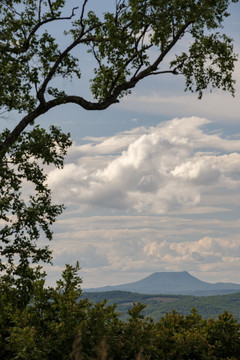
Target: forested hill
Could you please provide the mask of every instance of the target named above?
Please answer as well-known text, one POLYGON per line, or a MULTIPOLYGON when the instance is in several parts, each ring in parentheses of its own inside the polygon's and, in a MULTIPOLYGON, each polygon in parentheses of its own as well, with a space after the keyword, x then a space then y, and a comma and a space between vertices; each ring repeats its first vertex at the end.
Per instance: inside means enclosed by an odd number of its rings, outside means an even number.
POLYGON ((117 311, 121 312, 122 318, 127 319, 127 311, 132 307, 134 303, 140 302, 147 305, 143 313, 146 316, 150 316, 156 321, 162 316, 175 310, 181 314, 186 315, 190 313, 192 308, 196 308, 197 312, 205 318, 217 318, 217 316, 225 311, 232 313, 235 318, 240 322, 240 292, 226 295, 210 296, 198 297, 194 296, 174 295, 141 294, 122 291, 111 291, 107 292, 83 292, 82 296, 87 298, 94 303, 104 301, 102 300, 107 299, 107 304, 111 305, 113 304, 117 304, 117 311))
POLYGON ((124 291, 128 291, 143 294, 169 294, 201 296, 205 296, 226 294, 230 294, 236 292, 240 292, 240 284, 228 283, 223 283, 221 282, 213 284, 198 279, 187 272, 183 271, 184 272, 158 272, 154 273, 147 277, 141 280, 135 282, 113 286, 107 286, 99 288, 86 289, 83 291, 90 292, 98 292, 118 290, 124 291))

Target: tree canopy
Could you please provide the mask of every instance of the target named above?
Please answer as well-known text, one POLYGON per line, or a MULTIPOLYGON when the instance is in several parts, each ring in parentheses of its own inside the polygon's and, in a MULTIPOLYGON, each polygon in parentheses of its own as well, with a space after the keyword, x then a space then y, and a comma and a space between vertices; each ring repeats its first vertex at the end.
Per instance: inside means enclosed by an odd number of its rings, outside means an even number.
POLYGON ((0 5, 0 109, 8 111, 15 110, 24 115, 19 123, 0 145, 0 150, 4 152, 11 146, 24 129, 38 117, 54 107, 68 103, 74 103, 88 110, 102 110, 119 101, 121 97, 128 93, 144 78, 165 73, 176 75, 182 74, 186 81, 186 90, 196 91, 200 98, 207 87, 217 87, 234 93, 234 82, 232 75, 236 58, 231 39, 219 31, 225 18, 229 15, 227 11, 230 3, 239 0, 176 0, 172 1, 146 0, 116 0, 115 12, 106 11, 102 16, 97 16, 91 6, 91 0, 81 0, 81 6, 69 8, 72 2, 64 0, 3 0, 0 5), (92 96, 88 100, 81 90, 81 55, 86 49, 96 62, 89 82, 92 96), (54 80, 57 76, 73 79, 80 82, 78 93, 69 94, 55 85, 54 80), (61 45, 61 38, 55 39, 52 25, 60 22, 64 29, 65 47, 61 45), (189 41, 189 48, 182 52, 177 45, 187 36, 189 41), (167 62, 164 60, 171 54, 167 62), (162 67, 163 60, 166 68, 162 67))
MULTIPOLYGON (((40 277, 33 282, 34 289, 29 305, 21 309, 16 307, 16 303, 8 301, 9 292, 0 292, 0 353, 1 359, 8 360, 16 359, 25 360, 82 360, 132 360, 136 359, 147 360, 182 360, 186 359, 207 360, 239 360, 240 344, 240 325, 232 315, 225 312, 216 319, 203 319, 194 308, 187 316, 173 311, 166 314, 155 322, 150 318, 144 317, 142 311, 146 306, 138 302, 129 308, 127 321, 120 320, 116 307, 107 305, 105 301, 94 304, 81 297, 81 281, 78 276, 79 265, 74 266, 67 266, 57 284, 56 288, 44 288, 44 280, 40 277)), ((14 288, 9 289, 14 293, 14 288)))

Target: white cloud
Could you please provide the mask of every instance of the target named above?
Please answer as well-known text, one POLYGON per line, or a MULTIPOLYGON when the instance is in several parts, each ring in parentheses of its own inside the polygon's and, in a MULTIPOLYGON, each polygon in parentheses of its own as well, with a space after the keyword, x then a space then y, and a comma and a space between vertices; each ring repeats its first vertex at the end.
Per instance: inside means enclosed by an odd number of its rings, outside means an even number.
POLYGON ((212 134, 203 131, 202 127, 209 124, 208 120, 196 117, 175 119, 154 127, 144 128, 137 128, 129 132, 98 140, 94 139, 88 144, 80 146, 73 146, 66 164, 63 170, 56 169, 50 172, 48 182, 54 193, 56 199, 69 205, 81 206, 82 211, 100 209, 117 210, 144 213, 161 214, 178 211, 187 212, 191 209, 197 210, 195 206, 211 208, 216 208, 216 197, 217 199, 217 207, 225 207, 227 197, 228 208, 234 193, 233 203, 239 198, 240 178, 239 168, 240 162, 240 140, 223 139, 220 134, 212 134), (205 200, 209 194, 209 202, 205 200), (220 202, 223 194, 224 201, 220 202))
POLYGON ((174 95, 173 92, 164 94, 163 92, 157 92, 156 90, 146 95, 140 95, 134 92, 133 94, 123 99, 121 107, 127 110, 136 110, 141 113, 156 114, 163 116, 172 116, 177 113, 180 116, 192 116, 192 114, 198 114, 199 116, 208 117, 218 122, 225 122, 227 118, 229 123, 239 122, 239 105, 238 90, 235 98, 230 95, 219 91, 205 95, 200 101, 195 94, 174 95))
POLYGON ((85 139, 88 143, 81 146, 73 145, 63 170, 52 170, 49 174, 49 184, 57 202, 63 202, 69 207, 55 226, 54 259, 55 267, 51 270, 54 278, 64 263, 79 260, 83 269, 84 287, 99 286, 133 281, 141 278, 155 271, 188 271, 206 281, 201 274, 210 274, 211 281, 238 281, 235 274, 240 271, 240 244, 239 239, 240 221, 239 213, 240 191, 240 140, 222 137, 220 133, 208 133, 209 120, 202 118, 192 117, 171 120, 154 127, 140 127, 110 137, 85 139))

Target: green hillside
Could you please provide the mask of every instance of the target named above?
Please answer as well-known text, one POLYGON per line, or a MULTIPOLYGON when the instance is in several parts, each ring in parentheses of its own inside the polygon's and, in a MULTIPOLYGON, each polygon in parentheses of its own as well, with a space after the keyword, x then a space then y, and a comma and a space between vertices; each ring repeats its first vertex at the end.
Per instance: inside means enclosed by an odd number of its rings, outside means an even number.
POLYGON ((190 313, 192 308, 195 308, 202 317, 207 318, 215 318, 220 314, 222 314, 225 310, 233 314, 236 319, 240 322, 240 292, 226 295, 208 296, 198 297, 194 296, 174 295, 151 295, 134 293, 122 291, 111 291, 107 292, 84 292, 82 296, 88 298, 92 303, 100 302, 107 298, 107 304, 111 305, 113 304, 117 304, 117 310, 122 314, 120 318, 127 319, 127 311, 132 307, 134 303, 140 302, 147 305, 143 313, 145 316, 149 316, 156 321, 160 317, 173 310, 185 315, 190 313))

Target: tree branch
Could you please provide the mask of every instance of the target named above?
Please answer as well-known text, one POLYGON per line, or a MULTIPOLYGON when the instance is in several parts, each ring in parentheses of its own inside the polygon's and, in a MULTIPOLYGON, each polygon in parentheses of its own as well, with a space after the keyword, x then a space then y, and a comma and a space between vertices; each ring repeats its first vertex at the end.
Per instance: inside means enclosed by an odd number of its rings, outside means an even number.
POLYGON ((114 103, 119 101, 113 97, 109 97, 109 98, 99 103, 97 102, 90 102, 79 96, 74 96, 68 95, 63 97, 51 100, 42 104, 42 103, 33 111, 25 116, 18 124, 10 134, 6 140, 0 145, 0 158, 5 154, 10 146, 17 140, 19 136, 29 124, 33 122, 37 118, 47 112, 52 108, 61 105, 69 103, 77 104, 86 110, 103 110, 107 108, 114 103))
POLYGON ((88 1, 89 0, 85 0, 82 6, 82 9, 80 17, 80 23, 82 27, 83 28, 84 28, 83 21, 84 14, 86 5, 88 1))
POLYGON ((177 71, 177 68, 176 68, 172 70, 168 70, 153 72, 149 75, 156 75, 168 73, 175 75, 180 75, 181 73, 177 71))
MULTIPOLYGON (((68 16, 62 17, 55 17, 54 18, 53 13, 51 18, 41 21, 41 4, 42 0, 40 0, 39 5, 38 18, 38 22, 31 31, 21 47, 17 48, 15 48, 7 47, 7 51, 18 54, 23 53, 24 53, 28 50, 30 46, 30 42, 35 33, 44 25, 51 22, 56 21, 67 20, 71 20, 75 15, 75 11, 76 9, 77 11, 78 7, 74 7, 72 10, 72 14, 68 16)), ((5 48, 5 46, 1 44, 0 43, 0 48, 5 48)))
MULTIPOLYGON (((137 74, 139 75, 134 76, 128 81, 124 83, 117 86, 113 92, 111 96, 114 98, 118 98, 119 95, 124 91, 130 90, 131 89, 135 87, 138 82, 144 78, 154 74, 158 69, 158 65, 162 62, 165 57, 170 51, 172 49, 179 39, 181 37, 192 22, 193 21, 189 21, 184 25, 183 25, 181 29, 180 28, 176 35, 171 42, 152 64, 142 71, 137 74)), ((173 73, 174 69, 172 72, 173 73)))
POLYGON ((165 57, 170 51, 174 46, 192 22, 190 21, 189 21, 180 29, 179 30, 176 35, 168 46, 162 52, 152 65, 151 65, 146 69, 139 73, 137 77, 138 81, 143 78, 149 75, 153 72, 157 70, 158 66, 163 60, 165 57))

